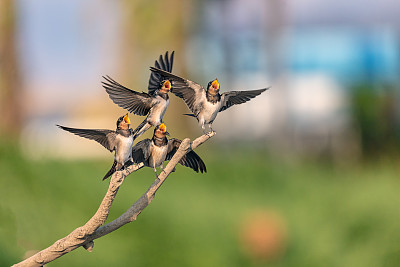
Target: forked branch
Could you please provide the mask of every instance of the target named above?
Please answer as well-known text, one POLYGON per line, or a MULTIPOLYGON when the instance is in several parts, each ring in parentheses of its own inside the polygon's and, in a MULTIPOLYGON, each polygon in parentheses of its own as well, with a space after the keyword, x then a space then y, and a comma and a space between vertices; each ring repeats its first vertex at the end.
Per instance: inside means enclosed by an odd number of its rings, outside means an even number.
POLYGON ((114 173, 111 178, 109 187, 107 192, 97 211, 89 221, 84 225, 75 229, 67 236, 57 241, 52 245, 30 257, 12 266, 41 266, 50 262, 81 246, 90 251, 93 249, 94 244, 93 240, 97 239, 114 231, 126 224, 135 220, 142 210, 147 207, 154 198, 157 191, 184 155, 196 148, 216 134, 212 132, 199 137, 192 142, 187 138, 183 140, 179 148, 173 157, 155 181, 141 197, 124 213, 116 219, 105 225, 104 224, 110 211, 111 206, 116 195, 126 176, 135 171, 143 167, 143 163, 135 164, 128 167, 124 170, 114 173))

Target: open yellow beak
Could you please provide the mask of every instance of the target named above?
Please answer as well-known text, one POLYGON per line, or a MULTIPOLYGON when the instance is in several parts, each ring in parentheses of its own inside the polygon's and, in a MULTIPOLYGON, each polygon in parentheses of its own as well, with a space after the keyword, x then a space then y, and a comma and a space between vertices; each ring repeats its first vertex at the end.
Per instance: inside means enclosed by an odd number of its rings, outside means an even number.
POLYGON ((215 79, 212 83, 213 88, 216 90, 220 89, 219 88, 219 83, 217 79, 215 79))
POLYGON ((164 87, 169 90, 171 89, 171 82, 168 80, 167 79, 164 83, 164 87))
POLYGON ((159 128, 164 134, 166 131, 166 127, 164 123, 162 123, 159 127, 159 128))
POLYGON ((124 122, 128 124, 130 124, 130 120, 128 116, 128 114, 126 114, 123 119, 124 119, 124 122))

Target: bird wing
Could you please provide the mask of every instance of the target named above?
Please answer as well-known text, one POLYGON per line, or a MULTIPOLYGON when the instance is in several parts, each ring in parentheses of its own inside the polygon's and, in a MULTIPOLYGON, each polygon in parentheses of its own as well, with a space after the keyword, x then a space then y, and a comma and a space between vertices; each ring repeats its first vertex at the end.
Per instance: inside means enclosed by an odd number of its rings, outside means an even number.
POLYGON ((143 163, 147 162, 150 154, 150 146, 151 140, 149 139, 144 139, 136 144, 132 149, 132 156, 133 160, 135 163, 139 163, 143 162, 143 163))
POLYGON ((158 73, 169 79, 173 82, 172 85, 171 92, 184 100, 186 104, 196 117, 199 112, 200 112, 201 104, 206 101, 206 92, 204 88, 200 85, 194 82, 175 75, 157 68, 150 67, 151 71, 155 73, 158 73))
POLYGON ((64 130, 74 134, 88 139, 93 140, 99 143, 111 152, 115 149, 116 143, 116 132, 111 130, 97 129, 80 129, 67 127, 59 125, 56 125, 60 128, 64 130))
POLYGON ((153 99, 150 95, 144 92, 140 93, 132 90, 120 84, 108 76, 102 76, 108 82, 102 82, 103 86, 108 94, 111 100, 120 107, 125 109, 132 113, 138 115, 143 116, 147 115, 152 106, 153 99))
MULTIPOLYGON (((182 157, 182 159, 178 162, 182 165, 190 168, 197 172, 202 172, 200 173, 206 172, 206 168, 205 164, 201 158, 193 151, 191 151, 182 157)), ((181 140, 173 138, 168 141, 168 148, 167 153, 166 160, 170 160, 174 155, 178 149, 181 143, 181 140)))
MULTIPOLYGON (((155 61, 155 62, 154 66, 159 69, 169 72, 173 72, 172 71, 174 56, 174 50, 171 54, 169 58, 168 54, 168 50, 164 55, 164 59, 161 54, 159 58, 159 59, 155 61)), ((148 90, 149 95, 153 95, 155 91, 160 89, 161 82, 166 79, 163 75, 159 74, 160 73, 151 72, 149 81, 148 90)))
POLYGON ((270 88, 263 88, 263 89, 244 91, 232 91, 226 92, 222 94, 221 99, 222 104, 220 110, 219 109, 220 112, 225 110, 233 105, 240 104, 244 103, 257 96, 268 89, 270 88))

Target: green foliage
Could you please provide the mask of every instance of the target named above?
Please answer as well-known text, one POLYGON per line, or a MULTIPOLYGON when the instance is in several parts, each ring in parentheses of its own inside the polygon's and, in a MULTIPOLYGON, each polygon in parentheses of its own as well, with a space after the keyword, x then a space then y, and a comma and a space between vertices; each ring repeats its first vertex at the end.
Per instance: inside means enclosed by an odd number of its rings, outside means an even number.
MULTIPOLYGON (((398 224, 400 220, 399 168, 394 163, 384 162, 345 169, 339 169, 314 163, 282 163, 259 152, 247 150, 210 151, 208 144, 198 150, 207 164, 208 173, 201 175, 181 166, 167 180, 157 194, 155 199, 134 222, 96 241, 92 254, 80 248, 52 262, 49 266, 379 266, 396 266, 400 257, 398 246, 400 235, 398 224), (281 228, 266 225, 266 229, 272 234, 283 229, 282 251, 266 259, 252 257, 244 248, 243 230, 257 220, 254 214, 261 213, 277 218, 281 228)), ((2 144, 0 151, 1 182, 0 195, 0 266, 7 266, 20 260, 26 251, 43 249, 84 223, 94 214, 109 184, 100 180, 112 162, 78 161, 30 161, 23 158, 15 147, 2 144)), ((123 212, 144 192, 154 179, 154 172, 148 167, 130 175, 123 184, 112 207, 109 220, 115 219, 123 212)))
POLYGON ((400 122, 399 97, 397 85, 387 86, 380 90, 368 85, 359 85, 352 90, 352 114, 355 125, 360 134, 362 150, 364 156, 375 157, 389 152, 398 154, 400 147, 400 122))

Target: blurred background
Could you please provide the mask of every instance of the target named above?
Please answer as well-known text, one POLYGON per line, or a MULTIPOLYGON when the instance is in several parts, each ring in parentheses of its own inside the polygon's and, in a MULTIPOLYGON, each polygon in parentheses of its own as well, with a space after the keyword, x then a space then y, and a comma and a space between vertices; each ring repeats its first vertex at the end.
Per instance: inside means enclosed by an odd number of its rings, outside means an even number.
MULTIPOLYGON (((213 126, 218 134, 196 151, 206 162, 208 173, 202 175, 180 166, 159 191, 153 203, 132 223, 96 241, 93 253, 78 249, 49 264, 49 266, 375 266, 399 266, 400 262, 400 164, 400 16, 400 3, 393 0, 367 2, 360 0, 209 0, 171 1, 47 0, 2 0, 0 8, 0 266, 11 265, 50 245, 84 223, 94 214, 109 184, 100 180, 112 163, 112 155, 98 144, 59 130, 54 124, 80 128, 115 128, 116 119, 127 112, 112 103, 101 85, 102 75, 109 75, 122 84, 137 91, 146 91, 151 67, 160 54, 175 50, 174 73, 205 85, 216 76, 221 83, 221 91, 255 89, 271 86, 270 90, 249 102, 220 113, 213 126)), ((154 182, 152 169, 143 169, 127 178, 114 203, 108 220, 116 219, 154 182)), ((170 93, 171 104, 164 119, 171 136, 178 138, 195 138, 203 133, 195 120, 181 115, 189 111, 181 100, 170 93)), ((131 115, 132 128, 145 118, 131 115)), ((152 136, 152 129, 142 137, 152 136)))

